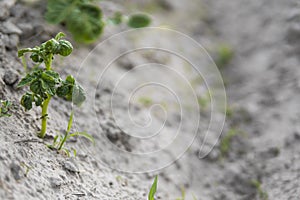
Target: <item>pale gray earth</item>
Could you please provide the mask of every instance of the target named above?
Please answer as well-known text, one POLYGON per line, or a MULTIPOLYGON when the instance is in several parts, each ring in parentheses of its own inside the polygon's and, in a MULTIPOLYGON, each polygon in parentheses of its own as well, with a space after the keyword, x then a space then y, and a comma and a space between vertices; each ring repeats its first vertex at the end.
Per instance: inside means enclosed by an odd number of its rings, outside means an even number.
POLYGON ((67 32, 63 26, 48 25, 43 19, 46 2, 32 4, 11 0, 0 0, 0 99, 12 100, 15 105, 10 118, 0 118, 0 199, 76 199, 127 200, 146 199, 154 177, 158 173, 158 191, 155 199, 180 199, 182 189, 186 195, 185 199, 229 200, 278 199, 299 199, 300 195, 300 58, 300 2, 296 0, 229 0, 204 0, 182 1, 178 0, 136 1, 105 1, 99 2, 107 16, 117 10, 129 13, 140 11, 148 12, 153 18, 153 27, 163 27, 173 29, 189 36, 202 45, 216 62, 219 58, 218 47, 225 44, 232 49, 233 57, 225 66, 219 66, 225 86, 227 98, 227 117, 223 128, 225 100, 222 91, 223 85, 218 82, 218 72, 203 49, 197 49, 189 39, 184 39, 168 29, 146 29, 105 40, 113 35, 129 29, 125 26, 108 26, 99 41, 92 45, 80 45, 73 42, 75 48, 73 54, 65 59, 56 58, 54 68, 64 76, 72 73, 87 92, 87 101, 79 108, 75 108, 74 130, 86 131, 94 137, 96 142, 94 146, 85 139, 72 139, 66 147, 77 149, 77 156, 71 158, 51 150, 45 144, 51 143, 53 136, 65 130, 72 105, 58 98, 52 100, 49 109, 48 137, 43 141, 36 136, 40 125, 40 108, 35 108, 27 113, 18 103, 25 90, 16 87, 17 83, 25 73, 17 53, 17 48, 37 45, 51 38, 59 31, 67 32), (132 52, 120 57, 105 70, 109 62, 126 52, 136 48, 149 46, 162 47, 174 53, 155 49, 145 49, 132 52), (238 133, 230 139, 228 153, 223 153, 221 145, 233 129, 238 133), (213 103, 207 96, 208 89, 217 99, 216 109, 211 114, 213 103), (151 84, 134 92, 136 88, 147 82, 160 83, 173 91, 176 95, 160 85, 151 84), (195 66, 175 55, 174 51, 190 60, 195 66), (210 121, 213 128, 205 135, 210 121), (196 96, 201 97, 203 103, 198 104, 196 96), (196 70, 204 72, 204 77, 200 77, 196 70), (204 81, 214 86, 209 90, 204 81), (148 138, 161 129, 160 134, 148 138), (220 139, 219 127, 223 129, 220 139), (146 126, 141 128, 135 124, 146 126))

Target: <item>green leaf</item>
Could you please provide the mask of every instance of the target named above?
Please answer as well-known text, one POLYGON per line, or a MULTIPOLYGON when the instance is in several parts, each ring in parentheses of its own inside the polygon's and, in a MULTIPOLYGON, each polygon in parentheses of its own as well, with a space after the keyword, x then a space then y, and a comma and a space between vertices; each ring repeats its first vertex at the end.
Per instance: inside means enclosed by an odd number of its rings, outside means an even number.
POLYGON ((66 18, 67 17, 76 9, 78 0, 48 0, 47 9, 46 15, 45 16, 46 20, 50 23, 57 24, 63 22, 66 18))
POLYGON ((64 148, 61 149, 61 150, 66 153, 67 156, 70 157, 70 151, 68 149, 64 148))
POLYGON ((75 86, 74 84, 72 96, 72 101, 75 105, 79 106, 84 102, 86 98, 85 93, 82 87, 76 84, 75 86))
POLYGON ((32 94, 28 93, 26 93, 26 94, 22 96, 21 100, 21 104, 25 109, 27 111, 31 109, 32 107, 33 98, 32 94))
POLYGON ((73 118, 74 114, 73 111, 72 111, 69 119, 67 129, 67 133, 69 133, 71 129, 73 122, 73 118))
POLYGON ((44 51, 45 49, 45 53, 49 56, 51 54, 56 52, 59 47, 59 42, 56 40, 52 38, 52 39, 49 40, 42 44, 41 49, 42 47, 44 51))
POLYGON ((31 84, 34 80, 38 79, 42 72, 42 70, 41 69, 37 69, 28 74, 22 79, 21 80, 18 85, 17 87, 21 87, 31 84))
POLYGON ((39 51, 35 48, 26 48, 18 50, 18 57, 20 57, 24 55, 25 53, 30 52, 37 52, 39 51))
POLYGON ((62 56, 67 56, 71 54, 73 50, 73 46, 72 45, 69 41, 65 40, 60 40, 59 42, 58 51, 57 49, 56 53, 61 55, 62 56))
POLYGON ((33 52, 30 57, 32 60, 33 61, 38 63, 43 62, 43 58, 40 57, 39 53, 33 52))
POLYGON ((71 89, 70 91, 70 88, 68 84, 63 84, 63 85, 57 88, 56 92, 57 96, 62 98, 66 97, 66 95, 70 93, 71 89))
POLYGON ((157 185, 158 177, 156 174, 156 176, 149 192, 148 196, 148 200, 155 200, 154 197, 157 190, 157 185))
POLYGON ((79 106, 84 102, 86 98, 85 93, 83 89, 80 85, 76 84, 75 80, 73 76, 69 75, 66 79, 62 84, 59 88, 58 86, 56 93, 58 97, 64 98, 69 101, 72 101, 75 105, 79 106))
POLYGON ((43 100, 39 95, 35 95, 34 98, 35 105, 38 106, 42 105, 43 100))
POLYGON ((51 70, 47 70, 43 72, 42 76, 44 80, 48 80, 47 79, 55 81, 57 83, 59 83, 61 80, 59 74, 56 72, 51 70))
POLYGON ((66 36, 63 32, 61 32, 57 33, 57 35, 55 37, 56 40, 60 40, 62 38, 66 36))
POLYGON ((73 153, 74 157, 76 157, 77 153, 76 149, 73 148, 73 153))
POLYGON ((67 138, 69 139, 69 138, 77 136, 81 136, 87 139, 93 143, 94 145, 95 143, 95 141, 93 137, 89 134, 85 132, 75 132, 71 134, 69 134, 67 138))
POLYGON ((34 80, 30 85, 30 89, 33 93, 38 94, 39 94, 39 95, 43 93, 45 89, 43 87, 43 81, 38 79, 34 80))
POLYGON ((66 82, 71 84, 74 85, 75 84, 75 80, 73 76, 72 75, 68 75, 66 78, 66 82))
POLYGON ((90 43, 96 40, 103 31, 104 25, 104 23, 102 19, 102 12, 99 7, 89 4, 79 4, 77 8, 73 10, 73 11, 70 15, 66 20, 66 24, 68 29, 72 34, 74 38, 77 42, 86 43, 90 43))
POLYGON ((117 25, 121 24, 123 20, 123 14, 120 12, 115 12, 113 17, 109 18, 108 21, 108 22, 112 24, 117 25))
POLYGON ((24 78, 23 77, 19 83, 18 83, 17 87, 22 87, 28 85, 34 81, 35 79, 35 77, 34 77, 29 74, 27 74, 24 78))
POLYGON ((139 14, 134 14, 130 16, 128 21, 127 24, 129 27, 136 28, 140 28, 149 26, 151 22, 151 18, 147 15, 142 13, 137 13, 139 14))

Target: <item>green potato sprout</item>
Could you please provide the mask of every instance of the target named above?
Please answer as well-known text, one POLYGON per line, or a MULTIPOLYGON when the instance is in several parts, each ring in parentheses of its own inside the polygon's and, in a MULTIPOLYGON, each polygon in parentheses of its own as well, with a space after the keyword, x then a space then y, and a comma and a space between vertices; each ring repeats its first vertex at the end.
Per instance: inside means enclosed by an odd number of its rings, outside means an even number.
POLYGON ((155 178, 150 190, 148 196, 148 200, 155 200, 155 198, 154 197, 157 190, 157 188, 158 176, 155 176, 155 178))
POLYGON ((0 100, 0 118, 3 117, 9 117, 11 116, 10 111, 13 106, 12 102, 7 100, 0 100))
POLYGON ((85 94, 83 88, 77 84, 73 76, 69 74, 64 81, 59 74, 52 69, 52 61, 55 55, 60 55, 64 57, 69 56, 72 52, 73 48, 70 42, 66 40, 62 39, 65 35, 65 34, 61 32, 56 35, 56 37, 49 40, 40 45, 33 48, 26 48, 18 50, 18 56, 24 58, 24 53, 31 53, 30 58, 31 60, 39 65, 44 62, 46 68, 36 68, 30 72, 19 82, 18 87, 29 86, 29 90, 22 96, 21 100, 21 104, 25 109, 27 111, 32 109, 33 105, 37 106, 42 108, 41 121, 42 119, 41 130, 38 136, 44 139, 46 132, 47 127, 48 111, 48 107, 49 103, 53 96, 57 96, 64 99, 68 101, 72 101, 76 105, 81 105, 85 99, 85 94))
POLYGON ((45 15, 45 19, 52 24, 59 24, 63 23, 73 36, 74 40, 80 43, 91 43, 98 39, 103 32, 105 25, 110 24, 118 25, 125 21, 130 28, 140 28, 148 26, 151 22, 151 18, 147 15, 142 13, 134 14, 126 17, 119 11, 115 12, 113 16, 105 18, 101 9, 95 2, 94 0, 48 0, 47 5, 47 11, 45 15))

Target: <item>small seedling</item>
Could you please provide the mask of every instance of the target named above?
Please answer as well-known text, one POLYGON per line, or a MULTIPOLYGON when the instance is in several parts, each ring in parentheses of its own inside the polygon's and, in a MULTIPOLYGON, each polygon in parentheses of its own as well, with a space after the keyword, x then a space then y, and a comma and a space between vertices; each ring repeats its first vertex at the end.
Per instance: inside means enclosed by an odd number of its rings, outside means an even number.
POLYGON ((231 142, 233 138, 234 137, 240 133, 238 130, 232 128, 232 129, 229 130, 227 134, 223 137, 220 143, 220 149, 221 155, 222 157, 228 154, 228 153, 230 149, 231 142))
POLYGON ((32 168, 33 167, 31 167, 24 162, 22 162, 21 161, 20 166, 26 169, 25 170, 24 176, 27 177, 29 172, 32 168))
POLYGON ((208 91, 202 96, 199 96, 197 97, 198 103, 200 107, 200 108, 205 110, 209 105, 211 101, 210 94, 208 91))
POLYGON ((7 100, 0 100, 0 117, 10 117, 11 115, 10 113, 11 109, 13 106, 12 102, 11 102, 7 100))
MULTIPOLYGON (((66 142, 71 138, 80 136, 84 137, 89 140, 94 144, 95 142, 93 137, 87 133, 85 132, 75 132, 71 133, 71 130, 73 122, 73 112, 72 112, 69 119, 67 128, 64 134, 60 134, 55 136, 51 145, 47 145, 50 149, 54 149, 58 151, 64 151, 70 158, 70 150, 64 147, 66 142)), ((76 158, 76 149, 73 149, 73 153, 76 158)))
POLYGON ((145 106, 148 107, 153 104, 153 100, 149 97, 141 97, 138 99, 139 103, 140 103, 145 106))
POLYGON ((149 192, 148 196, 148 200, 155 200, 155 198, 154 197, 157 190, 157 187, 158 177, 156 174, 156 176, 149 192))
POLYGON ((23 57, 25 53, 31 53, 30 57, 32 61, 39 64, 44 63, 45 67, 44 69, 40 68, 36 68, 30 72, 19 82, 18 87, 29 86, 29 90, 23 95, 21 101, 21 105, 24 107, 26 111, 31 110, 34 102, 36 106, 40 106, 42 108, 41 121, 42 119, 41 130, 38 136, 44 138, 46 133, 48 114, 48 106, 50 101, 53 96, 57 96, 64 99, 68 101, 72 101, 76 105, 81 105, 85 99, 85 95, 84 91, 81 86, 78 85, 72 75, 68 75, 64 81, 59 74, 52 69, 52 61, 55 55, 67 56, 72 53, 73 48, 70 42, 66 40, 62 39, 65 35, 64 33, 60 32, 53 38, 40 45, 33 48, 29 48, 21 49, 17 52, 19 57, 23 57))
POLYGON ((194 194, 192 194, 193 200, 197 200, 197 199, 194 194))
POLYGON ((117 25, 125 21, 129 27, 138 28, 144 27, 150 24, 151 20, 148 15, 142 14, 135 14, 125 18, 121 12, 116 12, 113 17, 111 17, 106 20, 104 19, 101 8, 94 3, 94 0, 48 0, 47 11, 45 17, 48 22, 53 24, 57 24, 64 23, 73 36, 73 37, 77 42, 86 43, 90 43, 94 41, 101 35, 106 24, 113 24, 117 25))
POLYGON ((185 200, 185 189, 182 185, 181 190, 181 197, 175 199, 178 200, 185 200))
POLYGON ((256 189, 258 193, 260 199, 263 200, 268 200, 268 196, 267 192, 264 191, 261 186, 261 182, 257 180, 252 180, 251 183, 256 189))
POLYGON ((217 50, 217 54, 215 62, 216 62, 217 67, 222 68, 229 64, 229 63, 232 59, 234 54, 232 49, 229 45, 225 44, 223 44, 219 46, 217 50))

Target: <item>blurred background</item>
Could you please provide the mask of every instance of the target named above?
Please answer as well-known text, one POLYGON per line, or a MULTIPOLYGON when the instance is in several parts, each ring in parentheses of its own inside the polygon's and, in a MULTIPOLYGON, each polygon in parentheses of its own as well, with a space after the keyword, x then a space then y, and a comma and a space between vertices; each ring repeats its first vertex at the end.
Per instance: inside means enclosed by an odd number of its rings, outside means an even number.
MULTIPOLYGON (((155 175, 158 175, 156 199, 185 200, 193 199, 236 200, 299 199, 300 191, 300 94, 300 2, 296 0, 230 0, 194 0, 190 1, 170 0, 126 0, 122 1, 58 0, 0 0, 0 7, 0 97, 18 102, 22 91, 15 87, 24 71, 16 50, 21 47, 33 47, 63 31, 75 47, 71 57, 55 61, 55 69, 64 74, 70 73, 76 75, 80 83, 87 91, 87 102, 76 110, 76 129, 84 129, 96 139, 96 146, 91 146, 82 139, 69 144, 78 148, 77 158, 67 158, 48 149, 41 143, 16 143, 19 139, 34 138, 38 122, 36 118, 38 110, 25 112, 19 107, 8 120, 0 119, 1 146, 0 165, 0 199, 146 199, 155 175), (74 174, 67 167, 70 163, 79 169, 74 174)), ((65 127, 70 106, 59 100, 51 104, 50 112, 51 118, 49 135, 53 135, 58 127, 65 127)), ((34 65, 28 61, 29 67, 34 65)))

